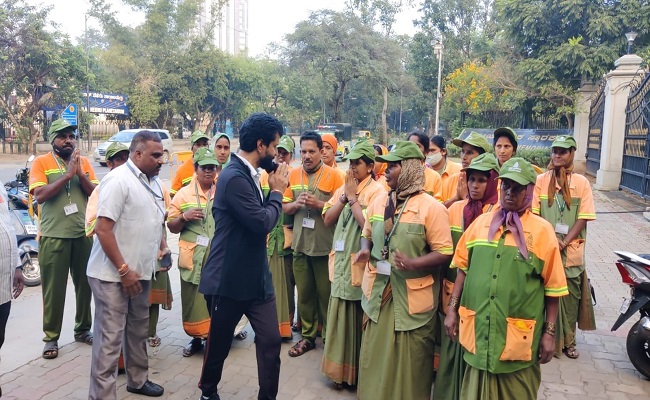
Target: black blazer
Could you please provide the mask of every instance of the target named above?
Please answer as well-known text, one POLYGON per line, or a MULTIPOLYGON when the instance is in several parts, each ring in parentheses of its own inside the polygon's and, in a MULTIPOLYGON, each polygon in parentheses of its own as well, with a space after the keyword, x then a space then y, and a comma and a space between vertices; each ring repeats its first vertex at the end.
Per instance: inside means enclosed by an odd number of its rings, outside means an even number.
POLYGON ((277 223, 282 209, 282 194, 273 191, 262 201, 256 184, 251 176, 249 167, 237 156, 233 154, 230 162, 219 174, 212 211, 215 222, 215 231, 207 261, 203 267, 199 287, 200 292, 207 295, 217 295, 241 301, 270 299, 274 294, 272 279, 268 264, 266 248, 267 235, 277 223))

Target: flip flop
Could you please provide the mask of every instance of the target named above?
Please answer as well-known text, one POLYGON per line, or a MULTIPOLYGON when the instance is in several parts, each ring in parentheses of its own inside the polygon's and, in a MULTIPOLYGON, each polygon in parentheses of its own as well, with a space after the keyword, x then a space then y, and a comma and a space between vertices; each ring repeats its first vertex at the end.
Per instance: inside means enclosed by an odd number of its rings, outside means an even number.
POLYGON ((190 357, 192 356, 204 348, 203 340, 199 338, 196 338, 191 340, 189 344, 185 347, 183 349, 182 355, 185 357, 190 357))
POLYGON ((245 331, 243 331, 234 336, 234 339, 239 340, 237 341, 242 341, 246 339, 247 337, 247 332, 245 331))
POLYGON ((569 358, 573 359, 577 359, 579 356, 579 354, 574 345, 569 347, 565 347, 563 350, 564 354, 569 358))
POLYGON ((84 344, 92 345, 93 341, 93 336, 91 332, 90 331, 86 331, 79 334, 76 334, 74 337, 75 342, 86 343, 84 344))
POLYGON ((150 347, 156 347, 160 345, 161 343, 161 338, 156 335, 152 336, 151 335, 148 339, 148 343, 150 347))
POLYGON ((53 359, 58 357, 58 342, 56 341, 48 341, 50 342, 46 342, 42 353, 42 357, 45 359, 53 359))

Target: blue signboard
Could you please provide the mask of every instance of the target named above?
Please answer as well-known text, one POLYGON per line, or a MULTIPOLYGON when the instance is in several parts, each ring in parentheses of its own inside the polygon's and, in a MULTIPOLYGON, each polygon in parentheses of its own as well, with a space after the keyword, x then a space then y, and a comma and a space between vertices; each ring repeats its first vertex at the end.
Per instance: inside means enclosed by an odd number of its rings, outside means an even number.
POLYGON ((71 102, 61 114, 61 118, 68 122, 69 124, 74 125, 78 125, 78 109, 76 104, 71 102))
MULTIPOLYGON (((562 135, 573 135, 573 129, 555 129, 551 130, 531 129, 514 129, 517 136, 518 149, 527 149, 531 150, 548 149, 557 136, 562 135)), ((476 132, 486 137, 489 143, 492 144, 494 137, 494 129, 483 129, 465 128, 459 137, 462 139, 468 136, 470 132, 476 132)))
POLYGON ((89 104, 91 113, 104 114, 129 115, 129 108, 127 104, 128 100, 127 96, 123 94, 105 93, 89 92, 89 94, 82 92, 83 100, 83 106, 85 110, 89 104))

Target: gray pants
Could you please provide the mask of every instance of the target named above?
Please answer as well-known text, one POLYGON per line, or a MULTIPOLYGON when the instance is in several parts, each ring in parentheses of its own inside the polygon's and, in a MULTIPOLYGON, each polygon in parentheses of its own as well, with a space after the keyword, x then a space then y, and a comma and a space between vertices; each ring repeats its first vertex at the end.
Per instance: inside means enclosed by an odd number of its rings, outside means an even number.
POLYGON ((148 367, 147 344, 149 309, 149 299, 150 281, 140 281, 143 289, 142 293, 136 297, 130 298, 124 294, 121 283, 110 282, 88 277, 95 303, 94 334, 89 392, 89 400, 109 400, 116 399, 116 382, 119 356, 123 343, 127 386, 134 388, 141 388, 148 379, 148 367))

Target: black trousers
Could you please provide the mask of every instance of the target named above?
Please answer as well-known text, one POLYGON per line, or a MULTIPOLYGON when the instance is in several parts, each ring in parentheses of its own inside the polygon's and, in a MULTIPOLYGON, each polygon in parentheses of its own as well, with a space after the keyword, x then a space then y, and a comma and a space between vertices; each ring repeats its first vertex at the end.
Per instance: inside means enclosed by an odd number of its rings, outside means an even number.
POLYGON ((256 356, 258 367, 258 380, 260 388, 257 399, 264 400, 274 400, 278 392, 280 364, 281 339, 277 317, 275 296, 267 300, 239 301, 224 297, 205 295, 211 317, 210 328, 205 351, 204 362, 199 385, 203 396, 209 396, 217 392, 217 387, 222 377, 223 366, 231 348, 235 327, 243 315, 247 316, 255 333, 256 356))
POLYGON ((5 335, 6 327, 11 307, 11 301, 8 301, 0 306, 0 349, 5 341, 5 335))

